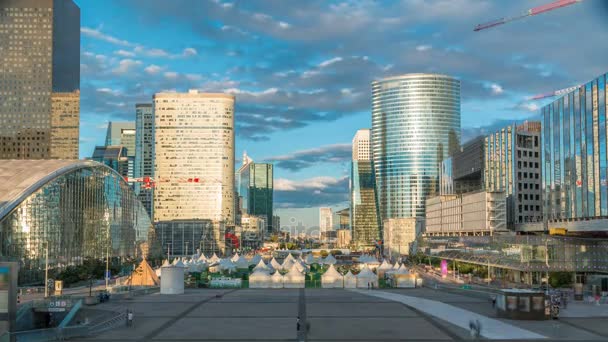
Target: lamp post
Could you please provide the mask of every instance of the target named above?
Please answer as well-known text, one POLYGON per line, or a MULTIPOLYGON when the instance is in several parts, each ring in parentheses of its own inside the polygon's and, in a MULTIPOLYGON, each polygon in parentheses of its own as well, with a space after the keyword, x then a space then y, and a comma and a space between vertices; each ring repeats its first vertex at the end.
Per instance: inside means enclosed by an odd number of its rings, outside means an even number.
POLYGON ((48 296, 48 289, 49 285, 48 280, 48 253, 49 255, 48 246, 48 241, 46 241, 45 244, 46 245, 45 250, 45 293, 44 297, 47 298, 48 296))

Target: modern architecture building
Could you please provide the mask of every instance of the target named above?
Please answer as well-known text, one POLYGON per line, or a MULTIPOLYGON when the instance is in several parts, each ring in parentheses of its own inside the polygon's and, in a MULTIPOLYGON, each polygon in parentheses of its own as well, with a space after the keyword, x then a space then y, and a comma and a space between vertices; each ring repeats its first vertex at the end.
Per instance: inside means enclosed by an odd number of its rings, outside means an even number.
POLYGON ((441 165, 440 184, 440 195, 461 194, 470 192, 483 190, 485 186, 484 175, 485 137, 481 136, 471 140, 466 143, 449 157, 443 160, 441 165))
POLYGON ((123 177, 128 177, 129 166, 128 162, 127 151, 123 146, 119 145, 117 146, 96 146, 92 156, 90 159, 99 163, 106 165, 114 170, 123 177))
POLYGON ((276 215, 273 215, 272 222, 273 229, 273 233, 280 233, 281 229, 280 216, 276 215))
POLYGON ((606 138, 608 134, 606 121, 608 92, 607 91, 608 74, 604 74, 566 94, 541 109, 543 119, 542 134, 542 188, 544 213, 548 222, 548 228, 564 228, 570 234, 584 233, 601 234, 608 232, 608 195, 606 138))
POLYGON ((135 191, 151 218, 153 218, 153 188, 150 182, 144 182, 144 178, 153 178, 154 174, 154 117, 152 103, 135 104, 136 115, 135 136, 135 158, 134 177, 140 180, 135 184, 135 191))
POLYGON ((352 233, 350 229, 341 229, 337 230, 337 240, 336 247, 339 248, 348 248, 351 246, 352 240, 352 233))
POLYGON ((319 209, 319 220, 320 238, 327 237, 328 233, 328 232, 333 231, 333 212, 331 208, 329 207, 322 207, 320 208, 319 209))
POLYGON ((266 163, 255 163, 245 152, 243 155, 243 163, 237 172, 237 186, 240 208, 241 213, 256 216, 264 216, 267 225, 266 232, 271 233, 273 229, 273 165, 266 163))
POLYGON ((352 230, 352 238, 355 249, 370 249, 374 248, 377 241, 381 239, 381 223, 378 216, 377 199, 375 185, 375 181, 372 158, 370 151, 370 129, 362 129, 357 131, 352 142, 352 158, 350 182, 350 227, 352 230))
POLYGON ((109 122, 108 124, 105 145, 108 146, 122 146, 125 148, 128 162, 128 170, 127 175, 130 179, 135 177, 135 167, 136 145, 136 122, 109 122))
POLYGON ((503 191, 507 197, 507 223, 510 229, 518 230, 525 225, 529 227, 537 226, 542 231, 542 201, 541 197, 540 136, 541 127, 540 122, 526 122, 519 125, 513 124, 487 136, 485 140, 484 172, 485 190, 491 192, 503 191))
POLYGON ((383 254, 391 260, 393 260, 405 255, 416 254, 416 239, 422 232, 424 219, 412 217, 410 218, 394 218, 384 220, 383 225, 384 246, 383 250, 383 254))
POLYGON ((80 48, 80 10, 73 0, 1 0, 0 5, 0 98, 0 159, 78 159, 79 128, 80 48))
POLYGON ((426 206, 425 233, 428 236, 464 236, 469 235, 473 236, 492 235, 497 232, 507 232, 506 207, 506 197, 504 192, 491 192, 479 191, 462 194, 447 195, 438 196, 427 199, 426 206))
POLYGON ((339 229, 349 229, 350 231, 350 208, 346 208, 336 212, 337 217, 338 215, 339 223, 339 229))
POLYGON ((237 228, 237 236, 240 241, 241 249, 257 249, 261 247, 264 240, 264 237, 267 232, 268 225, 266 222, 266 216, 259 216, 244 214, 241 219, 240 229, 237 228))
POLYGON ((386 78, 372 83, 372 122, 371 145, 380 219, 417 217, 424 218, 426 199, 439 193, 439 170, 441 161, 459 148, 460 132, 460 81, 450 76, 434 74, 407 74, 400 76, 386 78))
POLYGON ((197 227, 197 234, 206 238, 200 247, 204 253, 216 248, 223 250, 225 226, 234 226, 235 215, 234 210, 234 182, 235 178, 234 163, 234 96, 225 94, 201 93, 192 89, 187 93, 158 93, 154 95, 155 138, 154 173, 156 187, 154 193, 154 224, 182 220, 201 223, 197 227))
POLYGON ((44 280, 44 275, 47 247, 49 268, 60 270, 68 266, 80 264, 86 257, 105 259, 107 255, 114 257, 141 256, 155 241, 150 219, 131 189, 120 175, 106 166, 92 161, 40 160, 5 160, 0 166, 0 260, 5 261, 16 261, 20 263, 19 277, 22 284, 36 283, 44 280))

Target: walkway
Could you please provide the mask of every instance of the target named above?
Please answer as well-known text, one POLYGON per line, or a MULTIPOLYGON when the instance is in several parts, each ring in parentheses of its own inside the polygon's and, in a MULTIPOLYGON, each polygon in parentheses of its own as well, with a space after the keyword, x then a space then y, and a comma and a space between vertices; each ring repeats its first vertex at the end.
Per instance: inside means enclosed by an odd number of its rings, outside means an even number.
POLYGON ((526 340, 535 339, 545 339, 547 337, 498 320, 494 319, 466 310, 447 304, 433 300, 380 291, 374 291, 353 289, 352 291, 362 294, 373 296, 402 303, 408 306, 467 330, 469 329, 469 322, 472 320, 479 320, 482 326, 481 335, 488 339, 522 339, 526 340))

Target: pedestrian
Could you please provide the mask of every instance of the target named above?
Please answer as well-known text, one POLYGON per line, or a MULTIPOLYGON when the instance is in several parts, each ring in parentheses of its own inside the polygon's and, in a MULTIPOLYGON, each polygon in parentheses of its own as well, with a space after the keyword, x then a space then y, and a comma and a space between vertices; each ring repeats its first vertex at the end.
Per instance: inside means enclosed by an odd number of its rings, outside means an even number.
POLYGON ((300 330, 300 318, 298 315, 297 320, 297 331, 299 334, 300 330))
POLYGON ((368 281, 367 285, 368 291, 370 288, 370 284, 368 281))
POLYGON ((492 307, 495 308, 496 304, 496 296, 492 296, 492 307))
POLYGON ((127 315, 128 323, 129 321, 129 326, 132 327, 133 325, 133 312, 131 311, 129 311, 127 315))

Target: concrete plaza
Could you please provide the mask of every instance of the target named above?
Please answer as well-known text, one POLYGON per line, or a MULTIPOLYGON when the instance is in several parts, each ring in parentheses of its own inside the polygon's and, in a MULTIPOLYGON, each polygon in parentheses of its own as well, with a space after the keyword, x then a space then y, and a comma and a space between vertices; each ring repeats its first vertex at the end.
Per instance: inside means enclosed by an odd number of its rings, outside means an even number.
MULTIPOLYGON (((424 288, 408 290, 391 290, 355 291, 340 289, 249 289, 227 290, 199 289, 187 290, 185 294, 169 296, 156 293, 127 300, 119 300, 99 305, 94 309, 122 312, 128 308, 134 311, 134 327, 121 325, 87 340, 106 341, 350 341, 457 341, 470 339, 468 331, 459 325, 456 319, 451 324, 449 315, 444 320, 412 305, 405 304, 395 299, 380 298, 386 294, 394 297, 405 296, 431 300, 440 303, 468 312, 494 319, 491 304, 486 297, 424 288), (311 329, 298 335, 296 329, 296 320, 299 315, 304 326, 308 323, 311 329)), ((606 340, 608 335, 598 318, 573 318, 556 321, 519 321, 501 320, 501 325, 537 334, 546 340, 606 340)))

